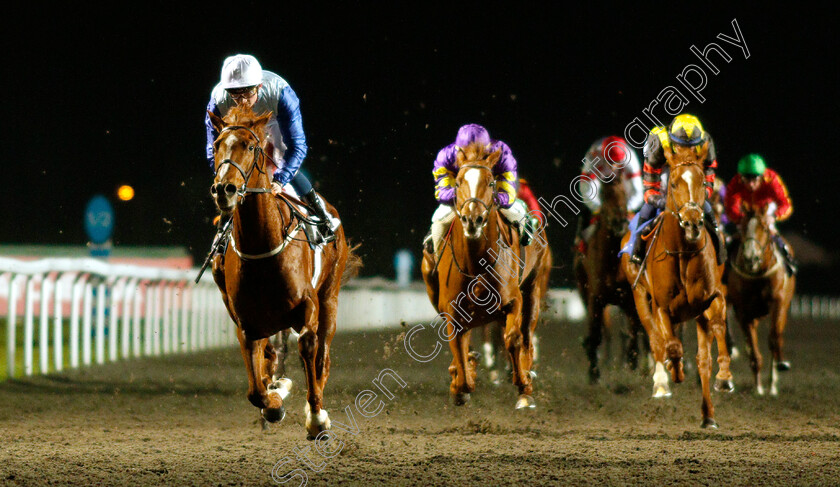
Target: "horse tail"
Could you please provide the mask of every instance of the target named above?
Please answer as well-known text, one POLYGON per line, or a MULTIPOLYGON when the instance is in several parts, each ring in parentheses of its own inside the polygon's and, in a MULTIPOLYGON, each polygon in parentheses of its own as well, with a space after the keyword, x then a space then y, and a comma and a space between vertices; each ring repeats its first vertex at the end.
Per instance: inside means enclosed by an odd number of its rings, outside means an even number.
POLYGON ((340 279, 340 286, 344 286, 347 282, 358 275, 363 266, 363 262, 360 256, 355 252, 362 244, 349 245, 348 241, 348 255, 344 270, 340 279))

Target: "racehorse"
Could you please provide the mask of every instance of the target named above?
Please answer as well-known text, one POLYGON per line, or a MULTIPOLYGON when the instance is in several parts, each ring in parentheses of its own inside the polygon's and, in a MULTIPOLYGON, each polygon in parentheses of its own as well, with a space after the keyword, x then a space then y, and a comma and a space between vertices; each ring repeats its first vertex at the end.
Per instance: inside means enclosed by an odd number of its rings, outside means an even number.
POLYGON ((602 207, 592 236, 586 244, 586 251, 582 252, 579 246, 572 257, 579 292, 587 310, 588 334, 583 343, 590 363, 588 374, 590 383, 597 383, 600 377, 598 350, 609 319, 607 312, 607 305, 618 305, 630 321, 625 343, 625 356, 631 368, 636 369, 638 362, 638 344, 641 327, 635 308, 630 284, 620 271, 620 259, 616 253, 627 227, 627 200, 621 175, 612 173, 612 178, 601 185, 602 207))
POLYGON ((500 157, 501 151, 490 152, 483 146, 472 144, 459 150, 456 157, 459 170, 456 179, 455 217, 437 258, 425 251, 421 267, 430 301, 445 322, 445 334, 439 329, 439 336, 446 336, 453 356, 449 370, 451 377, 450 392, 456 405, 466 404, 475 388, 477 354, 470 351, 471 328, 497 322, 504 323, 503 341, 512 366, 512 380, 519 393, 515 409, 535 408, 531 371, 534 353, 533 339, 541 304, 546 292, 551 264, 551 258, 543 228, 538 229, 530 246, 520 246, 518 233, 504 221, 494 198, 496 189, 493 168, 500 157))
MULTIPOLYGON (((633 293, 637 311, 648 336, 655 363, 653 397, 670 397, 667 368, 676 384, 684 380, 683 359, 683 348, 678 332, 679 324, 696 318, 697 326, 698 348, 696 361, 702 389, 702 427, 717 428, 710 390, 712 340, 717 342, 719 367, 715 389, 723 391, 733 391, 734 385, 729 367, 730 359, 726 346, 726 302, 721 283, 723 265, 717 265, 715 248, 704 226, 702 209, 705 199, 704 172, 701 164, 709 148, 707 143, 696 148, 675 145, 664 153, 670 168, 665 210, 660 216, 645 258, 641 267, 631 262, 628 254, 622 254, 622 269, 634 285, 633 293)), ((629 238, 628 234, 624 237, 623 246, 629 238)))
MULTIPOLYGON (((289 380, 275 377, 280 362, 270 338, 282 330, 284 347, 289 327, 299 333, 298 344, 307 384, 305 423, 310 440, 330 428, 330 420, 323 402, 323 391, 330 372, 330 345, 335 332, 339 288, 342 282, 353 275, 361 264, 348 247, 342 226, 336 231, 336 239, 330 244, 313 246, 302 231, 306 218, 289 196, 279 193, 275 195, 271 187, 270 171, 266 170, 269 158, 263 145, 265 126, 272 114, 257 116, 248 108, 233 108, 223 120, 212 113, 210 117, 219 135, 215 143, 215 177, 211 193, 224 221, 231 219, 229 246, 213 258, 212 272, 230 315, 237 327, 236 331, 247 372, 249 385, 247 395, 250 402, 260 409, 263 421, 280 422, 285 416, 284 401, 289 380)), ((327 204, 331 213, 337 217, 337 210, 327 204)))
POLYGON ((764 216, 766 212, 750 209, 746 213, 739 227, 741 237, 737 253, 731 261, 728 283, 728 300, 732 304, 735 316, 741 327, 747 340, 747 348, 755 381, 756 392, 760 395, 765 394, 761 381, 761 372, 763 361, 759 348, 757 335, 759 322, 762 317, 770 315, 769 347, 773 356, 771 370, 770 395, 778 395, 777 380, 779 371, 789 370, 790 364, 783 359, 783 333, 787 323, 788 311, 795 287, 795 277, 788 274, 784 264, 784 259, 777 251, 771 236, 771 230, 764 216))

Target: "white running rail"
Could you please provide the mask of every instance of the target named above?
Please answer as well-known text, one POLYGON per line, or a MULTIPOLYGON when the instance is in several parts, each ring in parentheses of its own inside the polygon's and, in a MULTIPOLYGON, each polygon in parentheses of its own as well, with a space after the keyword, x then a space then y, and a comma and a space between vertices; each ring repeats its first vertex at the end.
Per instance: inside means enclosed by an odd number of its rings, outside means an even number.
POLYGON ((6 376, 10 378, 63 371, 65 365, 74 368, 129 358, 187 352, 236 344, 233 326, 212 279, 207 273, 197 285, 192 282, 198 270, 187 271, 126 265, 114 265, 93 259, 59 258, 25 261, 0 257, 0 305, 5 300, 5 346, 6 376))

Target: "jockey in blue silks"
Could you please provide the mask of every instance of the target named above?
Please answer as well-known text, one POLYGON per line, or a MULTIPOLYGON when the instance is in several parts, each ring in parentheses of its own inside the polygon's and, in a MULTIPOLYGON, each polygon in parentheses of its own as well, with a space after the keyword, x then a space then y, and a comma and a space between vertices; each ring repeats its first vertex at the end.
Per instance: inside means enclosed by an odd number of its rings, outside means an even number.
MULTIPOLYGON (((273 148, 273 158, 278 167, 273 175, 273 180, 281 186, 290 184, 297 195, 312 208, 320 222, 319 229, 327 242, 333 240, 335 231, 342 222, 327 212, 324 202, 316 193, 306 176, 299 170, 307 153, 306 137, 303 129, 299 99, 288 83, 275 73, 264 70, 253 56, 240 54, 224 59, 220 82, 212 91, 207 111, 223 118, 233 106, 250 106, 255 114, 274 113, 266 127, 266 138, 273 148)), ((214 143, 219 134, 214 127, 208 114, 205 118, 207 136, 206 155, 211 168, 215 170, 214 143)))

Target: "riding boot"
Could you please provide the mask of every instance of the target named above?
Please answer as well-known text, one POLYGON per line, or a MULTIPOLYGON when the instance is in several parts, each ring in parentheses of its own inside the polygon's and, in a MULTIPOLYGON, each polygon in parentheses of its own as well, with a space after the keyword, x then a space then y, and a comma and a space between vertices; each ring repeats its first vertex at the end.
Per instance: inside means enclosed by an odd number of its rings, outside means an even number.
POLYGON ((314 189, 302 197, 303 201, 312 208, 319 221, 318 228, 324 238, 326 244, 336 239, 335 232, 341 223, 339 219, 331 216, 328 212, 322 199, 316 193, 314 189))
POLYGON ((644 246, 642 237, 640 231, 640 234, 636 236, 636 240, 634 242, 630 258, 631 262, 641 266, 644 256, 645 246, 644 246))
POLYGON ((519 222, 520 228, 520 245, 527 246, 531 244, 533 240, 533 236, 537 228, 538 224, 534 221, 535 217, 529 217, 531 216, 525 218, 519 222))
POLYGON ((785 264, 791 276, 797 274, 798 270, 798 264, 793 256, 789 247, 782 237, 776 233, 771 236, 777 248, 780 252, 785 260, 785 264))
POLYGON ((716 222, 713 218, 704 218, 704 224, 712 240, 716 253, 718 265, 722 265, 726 262, 727 254, 726 247, 716 222))
POLYGON ((426 235, 423 240, 422 247, 424 251, 430 254, 434 255, 434 246, 433 239, 431 230, 426 235))

